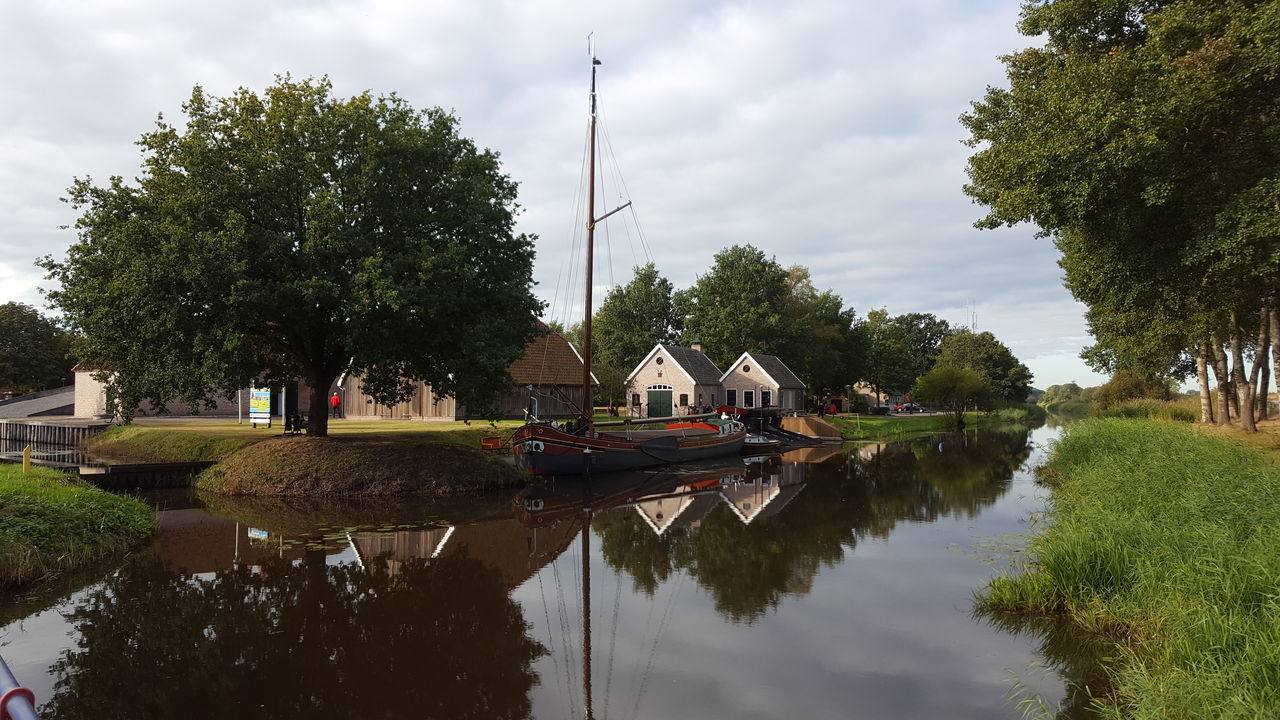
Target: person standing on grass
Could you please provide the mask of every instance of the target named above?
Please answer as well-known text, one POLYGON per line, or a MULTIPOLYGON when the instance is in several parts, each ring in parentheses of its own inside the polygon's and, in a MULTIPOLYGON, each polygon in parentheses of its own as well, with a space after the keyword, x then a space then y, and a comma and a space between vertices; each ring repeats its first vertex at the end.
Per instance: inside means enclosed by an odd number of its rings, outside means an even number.
POLYGON ((336 390, 330 398, 329 402, 331 409, 331 418, 341 418, 341 400, 338 392, 336 390))

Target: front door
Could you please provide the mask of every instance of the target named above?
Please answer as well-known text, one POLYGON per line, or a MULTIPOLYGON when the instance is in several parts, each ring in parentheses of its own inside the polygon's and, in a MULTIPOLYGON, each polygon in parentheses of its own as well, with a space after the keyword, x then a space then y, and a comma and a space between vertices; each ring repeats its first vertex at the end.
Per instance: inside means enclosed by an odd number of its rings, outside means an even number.
POLYGON ((672 415, 672 390, 651 390, 647 390, 648 417, 667 417, 672 415))

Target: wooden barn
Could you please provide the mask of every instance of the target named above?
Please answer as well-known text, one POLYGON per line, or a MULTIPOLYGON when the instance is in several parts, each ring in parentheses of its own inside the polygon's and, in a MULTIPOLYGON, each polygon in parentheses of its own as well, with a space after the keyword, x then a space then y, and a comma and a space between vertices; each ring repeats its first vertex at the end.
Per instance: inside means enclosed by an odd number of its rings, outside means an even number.
MULTIPOLYGON (((574 417, 582 403, 582 384, 583 362, 578 352, 561 334, 548 330, 548 334, 536 338, 527 345, 523 356, 507 369, 513 380, 511 387, 496 400, 497 415, 485 414, 482 419, 523 419, 529 411, 541 419, 574 417)), ((450 420, 482 417, 471 414, 454 399, 437 397, 429 384, 420 383, 413 397, 406 401, 392 406, 380 405, 363 392, 363 386, 360 377, 347 378, 340 389, 344 417, 352 419, 450 420)))

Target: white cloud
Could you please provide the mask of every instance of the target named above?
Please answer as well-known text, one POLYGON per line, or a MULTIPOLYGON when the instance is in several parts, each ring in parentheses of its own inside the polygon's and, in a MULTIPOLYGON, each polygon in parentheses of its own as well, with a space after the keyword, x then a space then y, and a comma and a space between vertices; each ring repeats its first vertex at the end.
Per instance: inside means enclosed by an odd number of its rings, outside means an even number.
MULTIPOLYGON (((136 175, 140 157, 133 143, 161 111, 172 120, 195 83, 219 95, 240 86, 261 89, 278 73, 331 76, 339 93, 395 91, 419 107, 438 105, 457 111, 465 134, 502 153, 507 171, 521 183, 522 230, 540 235, 535 279, 549 299, 568 256, 586 110, 586 33, 597 31, 603 116, 655 259, 677 286, 688 285, 726 244, 752 243, 785 264, 808 264, 819 287, 834 289, 861 311, 885 305, 892 312, 926 311, 948 318, 977 302, 982 329, 992 329, 1037 371, 1037 385, 1062 381, 1057 363, 1038 370, 1033 359, 1052 353, 1069 356, 1087 342, 1079 307, 1061 287, 1054 249, 1026 228, 986 233, 971 226, 983 212, 961 193, 967 150, 957 118, 987 85, 1004 82, 997 56, 1027 43, 1014 32, 1017 4, 930 0, 895 3, 807 0, 789 3, 711 2, 590 3, 573 0, 546 2, 231 2, 202 4, 99 2, 8 3, 0 11, 0 78, 7 96, 0 112, 0 261, 6 269, 3 299, 38 302, 36 256, 62 253, 74 236, 57 228, 75 217, 58 199, 75 176, 136 175)), ((613 234, 613 277, 621 282, 639 257, 619 229, 613 234)))

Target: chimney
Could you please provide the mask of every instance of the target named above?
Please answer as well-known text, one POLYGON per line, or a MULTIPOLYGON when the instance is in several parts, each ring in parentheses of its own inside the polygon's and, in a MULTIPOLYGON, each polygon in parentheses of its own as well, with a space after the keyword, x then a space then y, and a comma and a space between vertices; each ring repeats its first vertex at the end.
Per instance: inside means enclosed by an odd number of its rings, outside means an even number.
POLYGON ((700 340, 693 340, 690 345, 690 349, 701 353, 703 350, 702 344, 700 340))

